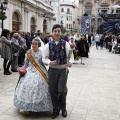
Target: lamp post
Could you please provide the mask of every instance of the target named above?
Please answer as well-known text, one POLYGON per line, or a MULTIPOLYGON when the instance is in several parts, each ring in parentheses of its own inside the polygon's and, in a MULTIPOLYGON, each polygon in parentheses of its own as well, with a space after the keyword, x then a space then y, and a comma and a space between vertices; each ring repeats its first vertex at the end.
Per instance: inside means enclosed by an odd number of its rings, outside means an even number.
POLYGON ((99 0, 96 0, 96 34, 98 31, 98 6, 99 0))
POLYGON ((1 5, 0 8, 0 18, 2 22, 2 31, 4 27, 4 25, 3 21, 8 17, 5 16, 5 12, 3 11, 6 11, 8 2, 8 0, 0 0, 1 5))

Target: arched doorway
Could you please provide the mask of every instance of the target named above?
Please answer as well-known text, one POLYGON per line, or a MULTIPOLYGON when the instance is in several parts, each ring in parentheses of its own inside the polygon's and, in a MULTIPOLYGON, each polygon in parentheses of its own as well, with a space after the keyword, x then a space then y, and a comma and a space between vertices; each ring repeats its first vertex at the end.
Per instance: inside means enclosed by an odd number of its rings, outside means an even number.
POLYGON ((12 18, 12 30, 15 31, 19 31, 20 24, 19 19, 20 21, 20 17, 18 13, 16 12, 14 12, 12 18))
POLYGON ((34 17, 32 17, 31 20, 31 32, 35 32, 36 28, 36 22, 34 17))

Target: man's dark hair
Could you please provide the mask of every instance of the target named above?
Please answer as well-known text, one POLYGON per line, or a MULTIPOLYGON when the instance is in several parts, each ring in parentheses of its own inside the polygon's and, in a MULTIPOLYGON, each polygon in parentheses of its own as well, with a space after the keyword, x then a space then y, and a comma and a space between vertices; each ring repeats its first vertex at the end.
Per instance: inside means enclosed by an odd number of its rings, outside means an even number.
POLYGON ((38 37, 39 36, 42 34, 39 32, 36 33, 38 37))
POLYGON ((42 31, 38 30, 36 31, 40 33, 42 31))
POLYGON ((55 24, 52 28, 52 33, 54 29, 59 28, 61 29, 61 25, 59 24, 55 24))
POLYGON ((8 29, 3 29, 1 35, 2 36, 7 37, 10 32, 8 29))

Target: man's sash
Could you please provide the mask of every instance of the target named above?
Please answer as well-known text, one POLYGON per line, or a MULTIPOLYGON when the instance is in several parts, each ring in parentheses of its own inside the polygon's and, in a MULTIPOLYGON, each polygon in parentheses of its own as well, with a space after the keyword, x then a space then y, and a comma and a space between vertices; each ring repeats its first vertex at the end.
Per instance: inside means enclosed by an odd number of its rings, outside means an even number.
POLYGON ((44 79, 48 84, 48 78, 44 72, 36 62, 33 57, 30 51, 27 55, 29 60, 34 67, 39 71, 44 78, 44 79))

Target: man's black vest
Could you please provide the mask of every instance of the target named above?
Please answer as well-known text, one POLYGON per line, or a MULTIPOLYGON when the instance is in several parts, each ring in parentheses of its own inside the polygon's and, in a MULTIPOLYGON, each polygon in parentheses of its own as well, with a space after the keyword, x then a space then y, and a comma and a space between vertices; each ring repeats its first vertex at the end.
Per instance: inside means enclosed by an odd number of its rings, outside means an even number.
POLYGON ((57 45, 56 44, 54 40, 52 41, 50 41, 49 44, 49 59, 52 61, 57 60, 57 62, 59 65, 66 64, 67 64, 66 50, 66 41, 62 40, 59 41, 57 45))

